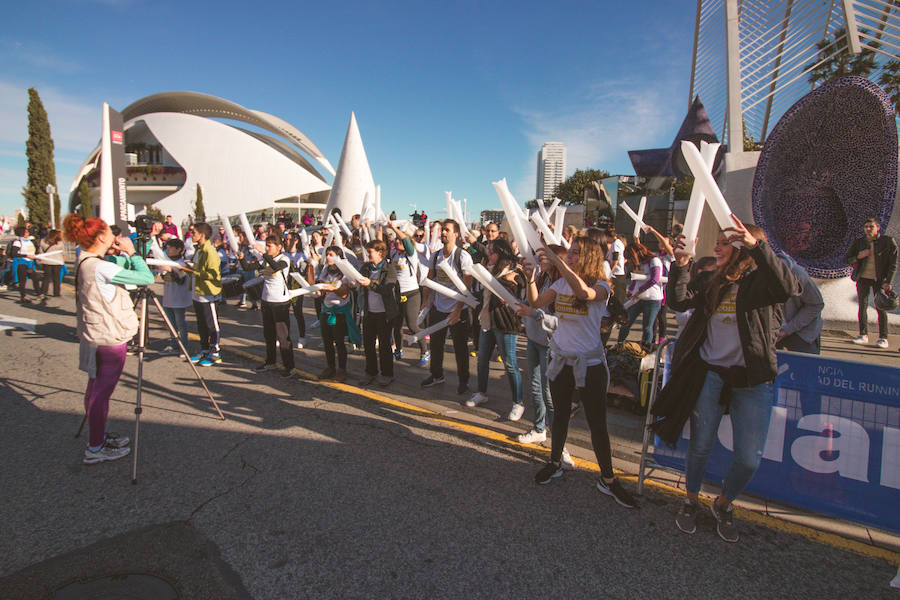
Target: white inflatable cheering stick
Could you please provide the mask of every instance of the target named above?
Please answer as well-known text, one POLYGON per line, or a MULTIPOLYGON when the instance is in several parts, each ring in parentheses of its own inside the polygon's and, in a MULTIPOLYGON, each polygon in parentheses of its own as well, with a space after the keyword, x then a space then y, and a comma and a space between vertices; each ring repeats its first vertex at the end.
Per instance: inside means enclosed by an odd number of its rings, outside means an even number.
POLYGON ((638 213, 635 213, 624 201, 619 205, 627 215, 635 221, 634 236, 635 238, 639 239, 640 230, 646 232, 650 229, 643 221, 643 216, 645 211, 647 198, 644 195, 641 199, 638 213))
POLYGON ((239 246, 234 232, 229 219, 223 218, 221 214, 219 214, 219 219, 223 226, 225 233, 227 242, 236 256, 239 251, 239 246))
MULTIPOLYGON (((693 143, 686 141, 682 141, 682 151, 686 161, 695 178, 694 188, 699 186, 709 205, 717 222, 722 229, 733 228, 735 224, 732 213, 711 172, 712 164, 707 164, 703 156, 693 143)), ((685 231, 686 245, 685 250, 692 252, 693 248, 687 244, 687 231, 685 231)), ((714 151, 708 150, 714 159, 715 155, 714 151)), ((695 200, 692 189, 691 203, 695 200)), ((699 215, 695 226, 699 227, 699 215)), ((702 204, 698 210, 702 213, 702 204)), ((696 239, 696 230, 692 238, 696 239)), ((692 210, 689 204, 689 215, 692 210)), ((717 146, 716 143, 708 146, 717 146)))
MULTIPOLYGON (((695 184, 692 189, 683 229, 685 247, 684 251, 692 255, 695 253, 699 226, 706 200, 706 196, 701 186, 695 184)), ((712 172, 716 155, 720 145, 719 143, 710 144, 705 142, 701 142, 700 153, 708 171, 712 172)))

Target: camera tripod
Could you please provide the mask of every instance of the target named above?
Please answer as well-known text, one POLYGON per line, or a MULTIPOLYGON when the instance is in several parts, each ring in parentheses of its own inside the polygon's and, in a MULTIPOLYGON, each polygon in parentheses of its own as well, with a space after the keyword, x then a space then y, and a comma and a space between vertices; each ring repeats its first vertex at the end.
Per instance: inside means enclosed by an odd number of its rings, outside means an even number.
MULTIPOLYGON (((135 430, 132 448, 133 459, 132 484, 137 484, 137 466, 140 425, 140 418, 142 408, 143 367, 147 333, 149 328, 148 319, 148 298, 152 301, 163 320, 171 336, 177 343, 182 355, 190 366, 220 418, 225 421, 224 416, 196 367, 191 361, 188 353, 171 322, 165 313, 156 294, 148 286, 140 286, 137 291, 136 303, 139 307, 140 322, 137 347, 138 365, 135 416, 135 430)), ((86 413, 75 437, 78 438, 88 417, 86 413)))

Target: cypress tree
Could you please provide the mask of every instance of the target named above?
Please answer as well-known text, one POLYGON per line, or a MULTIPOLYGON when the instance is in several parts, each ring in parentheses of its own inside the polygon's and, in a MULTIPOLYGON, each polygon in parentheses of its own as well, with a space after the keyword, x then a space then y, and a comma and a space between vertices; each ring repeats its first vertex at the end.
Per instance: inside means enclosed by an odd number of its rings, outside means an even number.
POLYGON ((83 178, 79 185, 78 192, 80 207, 79 212, 83 219, 93 218, 93 209, 91 201, 91 195, 87 180, 83 178))
POLYGON ((194 210, 194 222, 206 222, 205 207, 204 209, 202 190, 199 182, 196 186, 196 198, 194 210))
MULTIPOLYGON (((51 136, 50 126, 46 111, 35 88, 29 88, 28 119, 28 139, 26 143, 27 171, 27 182, 23 191, 29 221, 37 225, 49 224, 50 213, 46 188, 49 183, 57 188, 53 155, 54 145, 51 136)), ((58 194, 54 194, 55 207, 59 206, 58 194)))

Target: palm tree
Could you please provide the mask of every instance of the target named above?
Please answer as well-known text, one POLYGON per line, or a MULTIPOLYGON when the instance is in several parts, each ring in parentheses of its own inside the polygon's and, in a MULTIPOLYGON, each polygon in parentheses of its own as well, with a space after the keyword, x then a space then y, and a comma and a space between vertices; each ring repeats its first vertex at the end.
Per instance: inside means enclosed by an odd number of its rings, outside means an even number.
POLYGON ((882 66, 882 72, 879 77, 878 82, 887 94, 894 107, 896 112, 900 113, 900 60, 894 59, 886 62, 882 66))
MULTIPOLYGON (((816 45, 819 51, 817 57, 805 69, 810 69, 808 80, 813 87, 817 85, 844 76, 853 75, 868 77, 877 66, 875 52, 869 48, 863 48, 859 54, 853 55, 850 51, 845 28, 841 27, 835 30, 831 37, 827 37, 820 41, 816 45)), ((877 42, 869 44, 876 48, 881 45, 877 42)), ((867 34, 866 29, 860 29, 861 33, 867 34)))

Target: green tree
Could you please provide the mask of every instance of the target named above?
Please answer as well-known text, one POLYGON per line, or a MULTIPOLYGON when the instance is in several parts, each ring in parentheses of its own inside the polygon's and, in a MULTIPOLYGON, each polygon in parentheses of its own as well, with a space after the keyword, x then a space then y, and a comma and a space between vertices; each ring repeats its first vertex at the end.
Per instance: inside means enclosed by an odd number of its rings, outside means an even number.
POLYGON ((165 216, 160 209, 156 207, 151 205, 146 208, 145 214, 149 217, 155 221, 165 222, 165 216))
POLYGON ((883 70, 879 77, 878 82, 884 89, 894 106, 896 112, 900 112, 900 60, 889 60, 881 66, 883 70))
POLYGON ((16 227, 24 227, 26 223, 26 220, 24 215, 22 212, 18 212, 20 213, 17 213, 17 222, 16 227))
POLYGON ((206 215, 203 200, 202 190, 199 182, 196 186, 196 197, 194 210, 193 214, 194 222, 202 222, 206 221, 206 215))
POLYGON ((608 172, 604 170, 592 169, 576 169, 573 175, 557 186, 554 195, 562 200, 562 203, 568 205, 576 205, 584 203, 584 191, 586 187, 590 186, 592 182, 600 180, 609 176, 608 172))
MULTIPOLYGON (((28 139, 26 143, 27 171, 27 181, 22 193, 25 198, 29 221, 37 225, 47 225, 50 221, 50 212, 46 188, 48 184, 57 187, 53 155, 54 145, 52 140, 48 116, 37 91, 33 88, 28 88, 28 139)), ((59 207, 58 194, 54 194, 54 206, 59 207)))
MULTIPOLYGON (((846 31, 843 27, 835 30, 832 35, 821 40, 815 45, 819 51, 815 59, 804 68, 810 69, 808 80, 811 85, 815 86, 843 76, 854 75, 866 77, 877 67, 875 53, 872 49, 864 48, 858 55, 851 54, 846 31)), ((880 47, 879 43, 874 41, 869 44, 876 48, 880 47)), ((864 29, 860 29, 860 33, 869 33, 864 29)))
POLYGON ((83 178, 80 183, 78 189, 78 195, 80 206, 79 212, 82 218, 85 219, 93 218, 93 209, 90 191, 87 180, 83 178))

